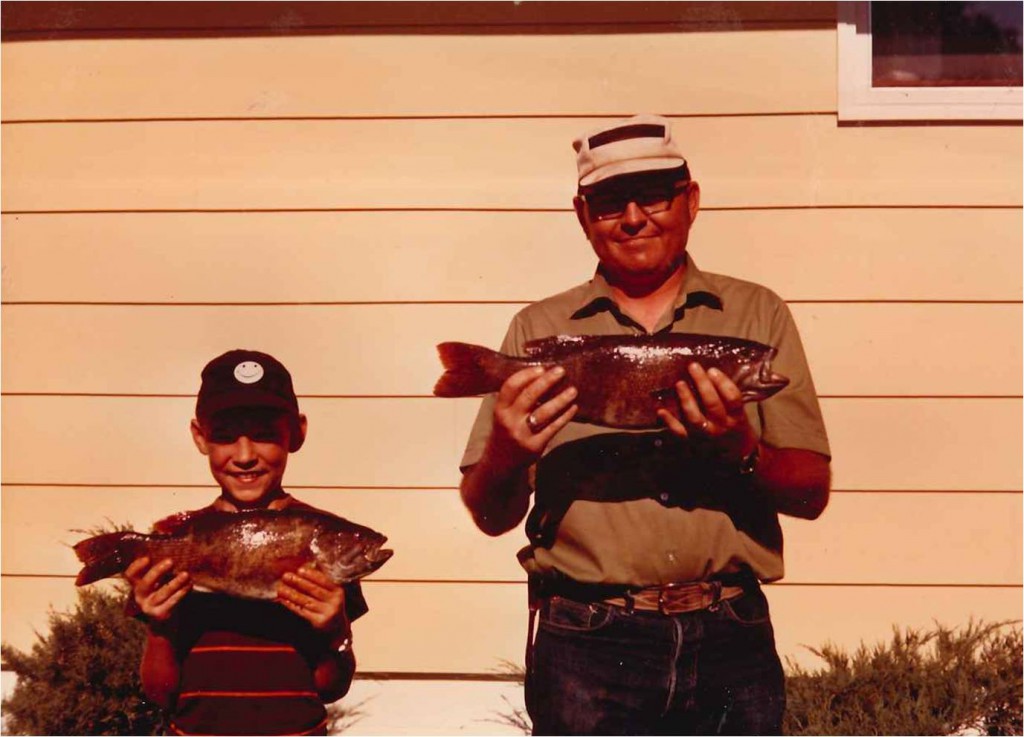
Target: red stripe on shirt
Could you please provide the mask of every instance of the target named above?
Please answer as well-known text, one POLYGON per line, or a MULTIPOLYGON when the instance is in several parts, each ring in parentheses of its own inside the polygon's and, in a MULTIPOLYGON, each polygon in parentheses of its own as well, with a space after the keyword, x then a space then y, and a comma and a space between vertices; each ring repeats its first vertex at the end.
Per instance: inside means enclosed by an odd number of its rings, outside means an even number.
POLYGON ((190 651, 193 653, 216 652, 295 652, 294 648, 290 646, 249 646, 240 645, 236 646, 201 646, 195 647, 190 651))
POLYGON ((285 697, 306 698, 310 697, 314 698, 318 698, 318 694, 313 691, 249 691, 245 692, 223 691, 190 691, 179 694, 178 700, 200 697, 198 696, 221 698, 280 698, 285 697))

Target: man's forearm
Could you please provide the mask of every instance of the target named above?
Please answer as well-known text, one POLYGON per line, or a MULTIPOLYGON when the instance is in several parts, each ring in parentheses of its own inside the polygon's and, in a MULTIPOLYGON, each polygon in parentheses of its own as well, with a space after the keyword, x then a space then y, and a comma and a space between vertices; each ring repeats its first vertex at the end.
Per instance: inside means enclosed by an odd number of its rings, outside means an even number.
POLYGON ((788 448, 775 448, 762 443, 759 447, 759 458, 754 475, 754 484, 757 489, 771 497, 779 513, 806 519, 816 519, 823 511, 828 503, 830 486, 830 472, 829 459, 825 456, 809 450, 788 448))
POLYGON ((528 512, 530 491, 524 469, 504 467, 485 454, 481 461, 466 470, 460 485, 460 492, 463 502, 469 510, 478 528, 489 535, 496 536, 515 528, 528 512))

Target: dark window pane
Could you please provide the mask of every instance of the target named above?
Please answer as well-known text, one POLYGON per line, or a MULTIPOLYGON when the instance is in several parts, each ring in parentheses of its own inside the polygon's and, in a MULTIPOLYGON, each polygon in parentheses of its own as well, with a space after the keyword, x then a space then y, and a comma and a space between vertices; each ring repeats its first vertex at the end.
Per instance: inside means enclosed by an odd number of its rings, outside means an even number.
POLYGON ((903 86, 918 87, 954 86, 1022 86, 1022 21, 1024 2, 871 2, 873 87, 903 86))

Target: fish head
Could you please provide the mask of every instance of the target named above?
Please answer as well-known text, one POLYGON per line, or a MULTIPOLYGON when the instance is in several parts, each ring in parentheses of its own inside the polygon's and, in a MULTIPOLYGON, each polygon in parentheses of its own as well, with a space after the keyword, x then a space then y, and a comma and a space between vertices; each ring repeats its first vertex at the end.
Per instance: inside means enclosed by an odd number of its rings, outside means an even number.
POLYGON ((771 369, 771 362, 777 351, 773 347, 764 353, 760 359, 748 365, 741 373, 736 383, 741 392, 743 402, 762 401, 772 396, 780 391, 790 383, 789 378, 775 372, 771 369))
POLYGON ((319 534, 311 546, 314 550, 317 566, 337 583, 347 583, 361 578, 375 571, 385 564, 393 556, 393 550, 384 548, 387 537, 371 529, 343 520, 339 521, 344 524, 333 525, 319 534))

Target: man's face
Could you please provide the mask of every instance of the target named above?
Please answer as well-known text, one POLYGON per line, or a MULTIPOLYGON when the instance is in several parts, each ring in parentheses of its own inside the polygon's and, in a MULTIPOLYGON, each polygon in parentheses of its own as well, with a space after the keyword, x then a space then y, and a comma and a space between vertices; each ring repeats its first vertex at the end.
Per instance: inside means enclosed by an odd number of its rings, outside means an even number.
MULTIPOLYGON (((208 459, 212 475, 222 490, 224 496, 240 507, 263 507, 280 492, 290 447, 295 447, 292 436, 293 428, 287 414, 278 410, 262 408, 243 408, 219 413, 204 423, 192 420, 192 433, 196 446, 208 459)), ((300 415, 299 430, 304 437, 306 424, 305 417, 300 415)))
POLYGON ((628 290, 632 288, 642 289, 658 287, 683 264, 689 231, 699 209, 699 187, 695 181, 681 182, 657 173, 644 173, 613 178, 584 191, 574 202, 579 220, 601 263, 603 271, 612 283, 628 290))

